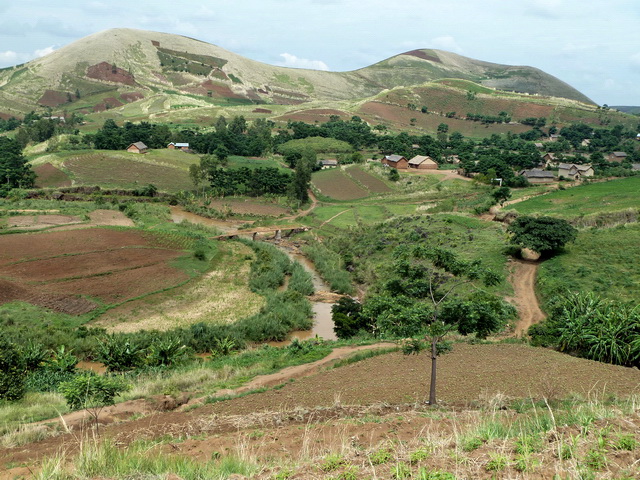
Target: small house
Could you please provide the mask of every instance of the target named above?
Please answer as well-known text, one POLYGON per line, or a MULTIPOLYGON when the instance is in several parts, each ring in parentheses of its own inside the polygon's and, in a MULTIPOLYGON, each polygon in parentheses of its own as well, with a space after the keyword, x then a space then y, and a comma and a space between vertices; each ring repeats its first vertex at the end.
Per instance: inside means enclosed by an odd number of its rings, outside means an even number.
POLYGON ((640 171, 640 163, 635 163, 633 164, 632 165, 632 171, 640 171))
POLYGON ((535 184, 546 184, 554 182, 555 178, 552 172, 544 170, 538 169, 532 169, 528 170, 521 170, 518 175, 525 177, 530 183, 535 184))
POLYGON ((417 155, 412 158, 412 159, 408 161, 408 167, 411 169, 426 169, 435 170, 438 168, 438 164, 429 156, 425 156, 417 155))
POLYGON ((550 134, 548 138, 548 141, 553 142, 558 142, 560 139, 560 135, 556 134, 550 134))
POLYGON ((399 155, 387 155, 381 159, 381 163, 393 168, 400 169, 404 169, 408 168, 408 163, 407 159, 403 156, 399 155))
POLYGON ((618 151, 610 153, 607 157, 607 161, 612 162, 621 163, 626 160, 627 156, 626 152, 625 152, 618 151))
POLYGON ((573 164, 561 163, 558 167, 558 178, 564 178, 570 180, 579 180, 586 177, 592 177, 594 174, 594 170, 590 164, 581 165, 577 164, 573 164))
POLYGON ((176 143, 172 142, 168 144, 167 148, 172 149, 179 149, 184 151, 188 151, 189 149, 189 143, 176 143))
POLYGON ((323 159, 318 161, 318 163, 322 169, 336 168, 338 165, 338 161, 335 159, 323 159))
POLYGON ((131 144, 126 148, 127 152, 134 153, 143 154, 148 152, 148 147, 142 142, 136 142, 131 144))

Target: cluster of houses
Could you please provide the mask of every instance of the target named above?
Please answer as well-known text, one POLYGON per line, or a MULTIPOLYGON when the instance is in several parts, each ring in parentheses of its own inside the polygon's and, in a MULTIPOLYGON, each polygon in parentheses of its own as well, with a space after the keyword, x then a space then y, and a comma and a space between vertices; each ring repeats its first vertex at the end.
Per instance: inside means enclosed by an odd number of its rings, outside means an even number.
MULTIPOLYGON (((561 163, 558 166, 557 178, 567 180, 578 181, 594 175, 594 170, 590 164, 561 163)), ((556 179, 555 175, 550 171, 537 168, 519 171, 519 175, 524 176, 531 184, 541 184, 554 182, 556 179)))
POLYGON ((417 155, 408 160, 403 156, 399 155, 387 155, 381 159, 381 163, 390 167, 398 169, 437 170, 438 164, 431 157, 427 156, 417 155))
MULTIPOLYGON (((126 151, 130 153, 143 154, 148 152, 149 150, 148 146, 142 142, 136 142, 131 144, 127 147, 126 151)), ((189 147, 189 143, 178 143, 170 142, 167 147, 169 149, 176 149, 190 153, 192 152, 189 147)))

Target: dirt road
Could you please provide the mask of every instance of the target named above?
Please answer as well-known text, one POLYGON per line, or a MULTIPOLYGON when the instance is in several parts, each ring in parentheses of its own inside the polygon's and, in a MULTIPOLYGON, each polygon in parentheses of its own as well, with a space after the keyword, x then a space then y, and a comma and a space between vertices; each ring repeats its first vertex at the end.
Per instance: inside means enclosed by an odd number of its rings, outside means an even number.
POLYGON ((515 329, 515 335, 520 336, 525 335, 530 326, 543 320, 546 317, 540 308, 538 300, 535 293, 535 285, 538 263, 534 261, 516 259, 514 262, 514 267, 511 274, 510 279, 514 289, 514 299, 519 315, 519 320, 515 329))

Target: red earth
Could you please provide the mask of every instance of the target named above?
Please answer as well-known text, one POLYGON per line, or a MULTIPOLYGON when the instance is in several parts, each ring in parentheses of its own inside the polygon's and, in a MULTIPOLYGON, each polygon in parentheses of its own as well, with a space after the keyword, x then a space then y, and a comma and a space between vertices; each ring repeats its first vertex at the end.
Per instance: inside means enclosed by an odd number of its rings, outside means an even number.
POLYGON ((179 284, 188 279, 187 274, 169 265, 171 261, 184 254, 180 249, 162 246, 162 241, 142 232, 92 228, 94 229, 70 230, 42 233, 5 235, 0 238, 0 276, 2 280, 0 291, 0 303, 23 301, 69 314, 83 314, 95 308, 96 304, 85 297, 98 298, 108 303, 117 303, 179 284))

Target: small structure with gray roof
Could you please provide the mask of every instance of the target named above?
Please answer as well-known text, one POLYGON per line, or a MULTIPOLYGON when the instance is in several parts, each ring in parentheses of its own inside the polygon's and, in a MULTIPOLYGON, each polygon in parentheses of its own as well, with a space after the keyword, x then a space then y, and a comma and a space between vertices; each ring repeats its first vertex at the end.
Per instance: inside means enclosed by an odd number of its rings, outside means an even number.
POLYGON ((381 163, 397 169, 404 169, 408 168, 408 163, 407 159, 403 156, 399 155, 386 155, 381 161, 381 163))
POLYGON ((532 169, 528 170, 521 170, 518 175, 525 177, 530 183, 535 184, 545 184, 554 182, 555 178, 552 172, 540 169, 532 169))
POLYGON ((575 164, 561 163, 558 167, 558 178, 563 178, 571 180, 578 180, 585 177, 591 177, 594 175, 594 171, 593 167, 589 164, 579 165, 581 164, 575 164))

